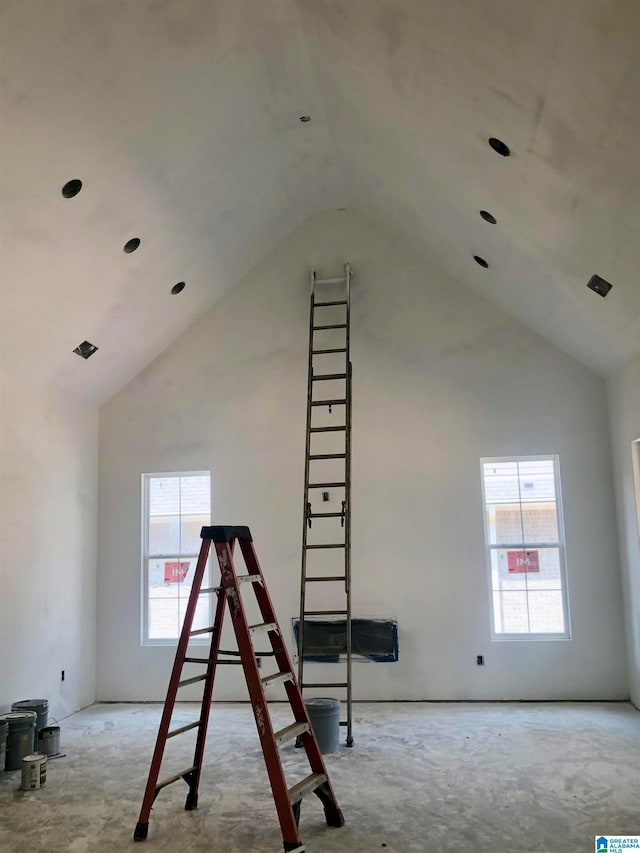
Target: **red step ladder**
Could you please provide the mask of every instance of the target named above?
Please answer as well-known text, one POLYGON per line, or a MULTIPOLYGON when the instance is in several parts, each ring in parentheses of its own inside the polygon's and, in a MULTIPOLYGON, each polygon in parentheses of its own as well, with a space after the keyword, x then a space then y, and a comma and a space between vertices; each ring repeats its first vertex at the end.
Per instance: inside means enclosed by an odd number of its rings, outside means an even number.
POLYGON ((189 787, 185 805, 186 810, 196 809, 209 714, 216 671, 219 664, 242 664, 282 833, 284 850, 299 853, 305 849, 299 838, 298 825, 302 798, 312 791, 321 800, 328 826, 341 827, 345 823, 339 807, 302 698, 255 551, 249 527, 243 526, 212 526, 201 528, 202 544, 175 658, 134 840, 141 841, 147 838, 151 808, 160 791, 171 783, 183 779, 189 787), (193 761, 191 766, 163 780, 158 779, 167 740, 193 729, 198 729, 193 761), (200 681, 205 682, 199 719, 189 724, 169 730, 178 688, 200 681), (296 738, 305 750, 312 773, 291 787, 287 786, 279 752, 280 745, 296 738), (284 687, 294 718, 294 723, 274 732, 264 690, 277 683, 284 687), (199 597, 203 593, 216 593, 217 601, 214 623, 209 628, 191 630, 199 597), (252 637, 265 634, 268 640, 278 671, 261 678, 252 637), (240 593, 240 586, 249 583, 255 594, 262 620, 259 624, 249 625, 240 593), (221 586, 201 589, 212 542, 215 548, 221 573, 221 586), (187 649, 190 637, 208 633, 212 635, 209 655, 204 658, 188 657, 187 649), (226 651, 219 648, 227 602, 238 646, 238 651, 226 651), (198 663, 207 666, 204 675, 181 679, 184 663, 198 663), (237 575, 232 557, 237 539, 248 573, 237 575))

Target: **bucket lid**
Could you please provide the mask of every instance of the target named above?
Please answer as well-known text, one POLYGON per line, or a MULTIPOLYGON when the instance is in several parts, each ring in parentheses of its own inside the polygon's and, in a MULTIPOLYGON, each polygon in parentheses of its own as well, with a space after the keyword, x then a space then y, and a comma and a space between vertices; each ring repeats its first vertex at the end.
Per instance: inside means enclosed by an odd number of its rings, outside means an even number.
POLYGON ((42 761, 42 760, 46 761, 47 756, 43 754, 37 753, 35 754, 30 754, 23 757, 23 762, 29 763, 34 762, 42 761))
POLYGON ((5 720, 9 723, 22 721, 23 722, 37 720, 37 715, 35 711, 23 710, 25 711, 15 711, 5 714, 0 717, 0 720, 5 720))
POLYGON ((307 707, 320 708, 335 708, 339 706, 340 702, 337 698, 318 697, 316 698, 305 699, 305 704, 307 707))

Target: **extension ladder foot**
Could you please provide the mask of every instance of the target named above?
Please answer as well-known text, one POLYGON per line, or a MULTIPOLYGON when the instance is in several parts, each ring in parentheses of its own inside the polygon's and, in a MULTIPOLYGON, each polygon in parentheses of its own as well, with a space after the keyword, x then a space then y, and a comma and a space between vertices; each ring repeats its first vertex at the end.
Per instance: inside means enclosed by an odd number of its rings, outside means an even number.
POLYGON ((185 810, 193 810, 197 808, 198 800, 198 796, 197 792, 193 792, 189 791, 185 804, 185 810))
POLYGON ((142 841, 146 839, 148 834, 148 828, 149 826, 148 822, 144 823, 138 822, 135 829, 133 839, 134 837, 134 841, 142 841))

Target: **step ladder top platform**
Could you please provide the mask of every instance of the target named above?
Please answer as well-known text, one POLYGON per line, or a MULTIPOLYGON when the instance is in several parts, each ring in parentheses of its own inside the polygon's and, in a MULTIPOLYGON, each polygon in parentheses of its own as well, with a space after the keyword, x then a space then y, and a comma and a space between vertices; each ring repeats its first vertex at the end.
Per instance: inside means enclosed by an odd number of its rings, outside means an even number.
POLYGON ((200 535, 201 539, 210 539, 216 543, 229 543, 234 539, 253 542, 250 530, 248 526, 239 525, 217 525, 215 526, 206 526, 202 527, 200 535))

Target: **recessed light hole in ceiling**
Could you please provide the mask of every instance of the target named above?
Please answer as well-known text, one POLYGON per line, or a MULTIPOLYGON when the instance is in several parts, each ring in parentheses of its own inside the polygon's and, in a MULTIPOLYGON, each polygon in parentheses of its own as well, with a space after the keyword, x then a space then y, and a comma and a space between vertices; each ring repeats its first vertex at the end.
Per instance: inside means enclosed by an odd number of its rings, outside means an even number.
POLYGON ((178 294, 184 290, 185 286, 185 282, 180 282, 176 284, 171 288, 171 294, 175 295, 178 294))
POLYGON ((506 144, 502 140, 492 137, 488 141, 493 150, 502 156, 506 157, 510 155, 510 150, 506 144))
POLYGON ((85 340, 77 347, 72 351, 77 354, 86 360, 95 353, 98 349, 98 347, 85 340))
POLYGON ((483 258, 479 256, 475 255, 474 254, 474 259, 478 265, 479 265, 484 268, 488 268, 489 265, 487 261, 483 258))
POLYGON ((302 115, 304 116, 300 116, 300 121, 304 123, 310 122, 311 118, 311 117, 307 115, 302 115))
POLYGON ((496 218, 492 214, 485 210, 481 210, 480 215, 485 221, 491 224, 496 224, 497 222, 496 218))
POLYGON ((126 253, 131 253, 137 250, 140 245, 141 241, 139 238, 135 237, 127 241, 122 249, 126 253))
POLYGON ((612 288, 611 284, 596 274, 594 274, 589 281, 587 285, 589 288, 604 298, 612 288))
POLYGON ((82 181, 79 179, 72 179, 65 184, 62 189, 62 193, 63 197, 68 198, 73 198, 79 193, 82 188, 82 181))

